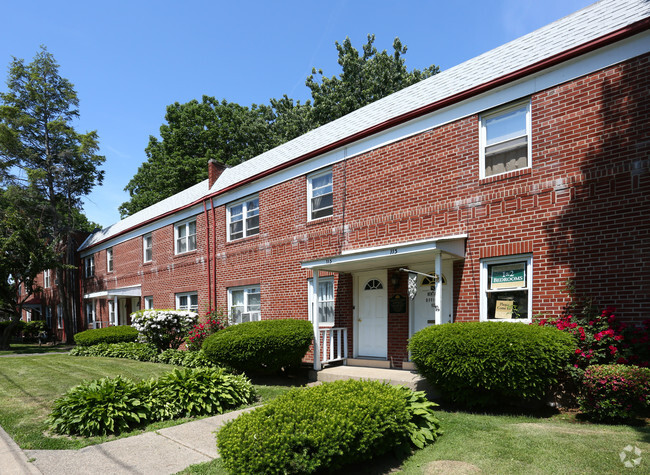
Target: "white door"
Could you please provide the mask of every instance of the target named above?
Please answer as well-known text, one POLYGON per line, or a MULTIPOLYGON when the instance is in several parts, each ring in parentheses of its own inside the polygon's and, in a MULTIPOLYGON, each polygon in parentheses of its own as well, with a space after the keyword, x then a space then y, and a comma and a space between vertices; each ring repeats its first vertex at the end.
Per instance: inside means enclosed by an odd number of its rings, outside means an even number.
POLYGON ((358 356, 387 358, 387 293, 386 270, 358 274, 358 293, 358 356))
MULTIPOLYGON (((433 284, 432 279, 422 275, 417 275, 417 292, 412 304, 413 314, 411 335, 412 334, 428 326, 435 324, 435 292, 432 288, 433 284)), ((453 281, 453 265, 452 261, 443 261, 442 266, 443 280, 442 284, 441 311, 441 323, 449 323, 453 321, 452 291, 453 281)), ((433 275, 433 265, 427 266, 412 266, 413 270, 433 275)))

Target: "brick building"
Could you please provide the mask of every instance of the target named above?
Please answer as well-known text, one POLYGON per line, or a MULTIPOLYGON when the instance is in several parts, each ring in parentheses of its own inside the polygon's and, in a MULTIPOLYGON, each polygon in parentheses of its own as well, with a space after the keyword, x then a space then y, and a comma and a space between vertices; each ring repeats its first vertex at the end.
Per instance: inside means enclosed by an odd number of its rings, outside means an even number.
POLYGON ((129 313, 141 307, 206 309, 215 306, 226 307, 235 321, 281 318, 311 318, 312 309, 320 316, 314 324, 318 345, 314 365, 345 357, 383 359, 400 368, 408 360, 407 339, 426 325, 473 320, 530 322, 536 314, 557 315, 568 301, 563 287, 570 278, 579 293, 618 307, 618 315, 632 322, 649 318, 650 298, 650 37, 650 3, 640 0, 604 0, 518 39, 367 106, 237 166, 224 169, 211 162, 209 179, 90 236, 79 250, 85 278, 81 279, 83 326, 129 323, 129 313))

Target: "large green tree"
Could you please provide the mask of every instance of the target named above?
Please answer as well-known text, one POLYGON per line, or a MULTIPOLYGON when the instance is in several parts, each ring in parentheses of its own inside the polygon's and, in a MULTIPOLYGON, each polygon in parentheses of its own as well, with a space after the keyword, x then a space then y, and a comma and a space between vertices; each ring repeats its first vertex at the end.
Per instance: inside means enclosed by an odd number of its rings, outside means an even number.
POLYGON ((301 103, 284 95, 278 99, 271 99, 269 105, 254 105, 249 108, 224 100, 220 102, 213 97, 204 96, 201 102, 194 100, 184 104, 175 103, 167 107, 166 122, 160 129, 160 140, 152 136, 146 149, 147 159, 124 189, 129 192, 130 199, 119 207, 122 217, 130 215, 207 178, 207 160, 214 159, 225 165, 236 165, 372 102, 437 73, 439 68, 433 65, 423 70, 407 70, 404 59, 407 49, 397 37, 393 44, 393 53, 380 52, 374 47, 375 36, 370 34, 361 54, 353 47, 349 38, 336 46, 342 71, 339 76, 325 77, 322 70, 313 70, 305 85, 310 89, 313 101, 301 103))
MULTIPOLYGON (((87 225, 87 221, 81 220, 81 198, 102 182, 103 172, 100 168, 105 158, 98 154, 98 139, 96 131, 78 133, 72 125, 79 116, 79 102, 73 84, 59 74, 59 65, 45 47, 41 47, 31 63, 27 64, 21 59, 14 58, 10 65, 7 83, 8 91, 0 94, 0 154, 5 172, 5 182, 11 182, 34 190, 44 202, 42 217, 47 223, 51 242, 56 243, 61 253, 62 265, 57 268, 57 279, 62 300, 63 315, 67 341, 72 340, 72 307, 75 297, 76 287, 70 266, 74 263, 75 246, 74 231, 81 225, 87 225)), ((16 269, 14 274, 19 274, 21 269, 16 269)))

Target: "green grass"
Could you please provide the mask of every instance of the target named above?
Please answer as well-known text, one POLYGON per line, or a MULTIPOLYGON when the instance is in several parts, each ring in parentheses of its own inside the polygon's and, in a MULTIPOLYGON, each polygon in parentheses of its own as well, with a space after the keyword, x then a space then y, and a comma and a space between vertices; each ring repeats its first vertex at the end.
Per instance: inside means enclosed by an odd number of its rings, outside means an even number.
MULTIPOLYGON (((393 473, 416 474, 450 472, 449 468, 436 472, 428 465, 437 461, 457 461, 474 465, 484 473, 533 474, 551 474, 626 473, 626 469, 620 461, 619 454, 627 445, 636 446, 643 451, 641 465, 629 473, 650 473, 650 428, 646 427, 598 425, 565 420, 559 416, 543 418, 520 416, 487 415, 458 412, 437 411, 445 433, 436 443, 402 460, 389 457, 354 466, 353 473, 393 473)), ((210 462, 194 465, 179 473, 186 475, 227 474, 222 462, 218 459, 210 462)))
MULTIPOLYGON (((13 357, 0 358, 0 424, 18 444, 22 449, 77 449, 115 439, 116 436, 93 437, 89 438, 56 436, 47 433, 46 420, 50 412, 53 401, 69 389, 85 380, 121 375, 136 380, 157 377, 170 371, 174 366, 123 359, 96 357, 77 357, 54 355, 13 357)), ((193 419, 185 418, 155 423, 136 430, 120 434, 120 438, 179 424, 193 419)), ((289 389, 281 386, 256 386, 262 402, 273 398, 289 389)))
POLYGON ((69 345, 64 345, 50 346, 46 345, 40 346, 36 343, 24 344, 26 343, 11 343, 11 350, 4 350, 0 351, 0 355, 27 354, 34 354, 53 353, 68 352, 73 347, 69 345))

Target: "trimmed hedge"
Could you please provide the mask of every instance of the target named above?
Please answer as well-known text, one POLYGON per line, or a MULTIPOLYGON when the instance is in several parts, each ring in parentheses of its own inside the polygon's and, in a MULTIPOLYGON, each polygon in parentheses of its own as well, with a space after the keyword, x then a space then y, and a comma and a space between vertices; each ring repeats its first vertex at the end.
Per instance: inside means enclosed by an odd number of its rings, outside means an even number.
POLYGON ((426 401, 422 393, 415 393, 405 388, 387 385, 381 382, 348 380, 325 384, 304 389, 295 388, 253 412, 244 414, 224 426, 217 434, 217 445, 225 467, 232 473, 240 474, 311 473, 324 470, 331 471, 350 463, 367 460, 393 450, 407 449, 419 438, 413 433, 420 433, 424 442, 434 442, 441 432, 432 410, 433 403, 426 401))
POLYGON ((409 345, 413 361, 421 373, 446 397, 455 402, 471 406, 501 405, 520 400, 540 400, 553 384, 557 383, 557 378, 575 349, 575 341, 571 335, 553 328, 505 322, 467 322, 428 327, 416 333, 411 339, 409 345))
POLYGON ((282 320, 267 320, 243 323, 231 326, 208 337, 204 342, 203 347, 206 357, 218 365, 231 367, 240 371, 255 373, 273 373, 285 368, 299 366, 304 356, 309 349, 313 339, 313 329, 311 323, 305 320, 284 319, 282 320))
POLYGON ((85 330, 74 335, 75 344, 82 346, 90 346, 103 343, 135 342, 138 337, 138 331, 134 328, 130 326, 110 326, 105 328, 85 330))
POLYGON ((70 353, 73 356, 109 357, 131 359, 139 361, 152 362, 157 362, 158 352, 157 348, 153 345, 144 343, 132 342, 124 342, 122 343, 100 343, 90 346, 78 346, 72 349, 70 353))

